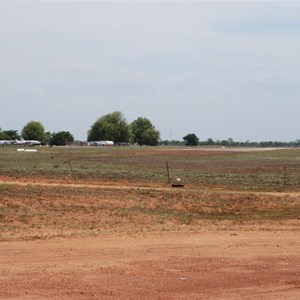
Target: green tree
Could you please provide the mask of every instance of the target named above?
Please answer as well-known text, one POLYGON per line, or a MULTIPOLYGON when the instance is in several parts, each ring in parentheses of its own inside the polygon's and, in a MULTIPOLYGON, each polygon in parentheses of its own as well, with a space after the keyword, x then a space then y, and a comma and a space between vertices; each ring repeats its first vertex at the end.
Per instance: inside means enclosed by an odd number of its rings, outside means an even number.
POLYGON ((2 131, 0 127, 0 140, 12 140, 19 139, 20 137, 17 130, 10 130, 2 131))
POLYGON ((184 137, 183 138, 184 142, 185 140, 185 145, 188 146, 194 146, 198 145, 199 140, 197 136, 193 133, 192 134, 188 134, 184 137))
POLYGON ((121 112, 116 111, 112 113, 105 115, 101 117, 93 124, 88 132, 87 140, 90 141, 109 140, 115 143, 129 142, 130 134, 130 128, 121 112))
POLYGON ((36 140, 42 142, 40 143, 45 143, 45 132, 44 127, 42 124, 42 123, 35 121, 30 121, 32 122, 28 122, 23 128, 21 135, 25 140, 36 140))
POLYGON ((59 131, 61 132, 53 133, 52 132, 49 142, 49 144, 53 146, 54 145, 58 146, 62 146, 67 145, 73 142, 74 141, 74 137, 73 136, 70 132, 66 131, 59 131))
POLYGON ((206 144, 209 145, 214 145, 214 142, 212 138, 208 138, 206 144))
POLYGON ((134 121, 131 124, 131 128, 133 137, 133 141, 141 146, 142 145, 146 145, 155 146, 159 143, 160 133, 155 128, 152 124, 150 120, 146 118, 139 117, 134 121))

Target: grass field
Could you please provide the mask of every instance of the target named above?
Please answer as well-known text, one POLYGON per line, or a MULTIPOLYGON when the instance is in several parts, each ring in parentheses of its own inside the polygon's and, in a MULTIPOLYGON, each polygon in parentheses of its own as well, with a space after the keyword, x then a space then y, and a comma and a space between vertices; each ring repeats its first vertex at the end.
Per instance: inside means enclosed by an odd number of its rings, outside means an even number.
POLYGON ((168 148, 120 147, 107 148, 103 147, 58 147, 54 148, 44 147, 39 147, 37 153, 17 152, 15 147, 1 147, 0 152, 0 176, 12 177, 20 179, 25 178, 37 178, 78 181, 80 182, 93 181, 97 183, 108 181, 116 182, 124 180, 129 183, 156 184, 163 184, 168 183, 166 167, 166 161, 170 167, 171 177, 181 177, 187 185, 199 188, 221 188, 237 190, 262 191, 300 191, 300 149, 261 151, 235 151, 205 150, 182 148, 172 149, 168 148))
POLYGON ((0 176, 2 180, 0 187, 0 212, 1 240, 20 239, 33 239, 59 236, 92 235, 115 232, 131 232, 197 230, 207 223, 228 229, 253 223, 296 221, 300 215, 299 191, 300 187, 300 150, 245 151, 205 150, 190 148, 156 148, 138 147, 89 148, 75 147, 53 148, 39 147, 37 153, 17 152, 15 147, 2 147, 0 151, 1 158, 0 176), (171 188, 167 177, 166 162, 170 165, 171 177, 181 177, 186 186, 182 189, 171 188))

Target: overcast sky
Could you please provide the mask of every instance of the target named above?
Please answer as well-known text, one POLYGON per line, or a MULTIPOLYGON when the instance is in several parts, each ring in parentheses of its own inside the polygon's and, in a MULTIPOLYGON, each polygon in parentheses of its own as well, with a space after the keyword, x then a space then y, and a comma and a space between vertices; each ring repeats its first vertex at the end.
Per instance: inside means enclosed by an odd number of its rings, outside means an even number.
POLYGON ((225 1, 212 2, 196 1, 191 2, 159 1, 138 2, 120 1, 81 1, 0 1, 0 126, 3 130, 16 129, 20 132, 26 123, 33 120, 42 122, 46 131, 70 131, 76 139, 86 140, 88 128, 102 115, 116 111, 121 111, 129 123, 138 117, 148 117, 161 133, 162 139, 181 139, 188 133, 194 133, 202 140, 232 138, 237 141, 252 141, 271 140, 292 141, 300 138, 300 2, 242 1, 231 2, 225 1))

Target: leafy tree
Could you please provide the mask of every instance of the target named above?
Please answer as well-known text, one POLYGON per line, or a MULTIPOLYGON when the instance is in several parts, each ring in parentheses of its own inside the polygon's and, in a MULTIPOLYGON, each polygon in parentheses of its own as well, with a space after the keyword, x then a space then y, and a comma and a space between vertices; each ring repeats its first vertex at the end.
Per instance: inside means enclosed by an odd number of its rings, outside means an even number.
POLYGON ((19 139, 20 136, 19 135, 17 130, 10 130, 2 131, 0 127, 0 140, 12 140, 19 139))
POLYGON ((156 130, 153 128, 149 128, 145 130, 143 134, 143 143, 144 145, 155 146, 157 145, 159 141, 160 133, 156 130))
POLYGON ((184 142, 185 140, 185 145, 188 146, 194 146, 198 145, 199 140, 197 136, 193 133, 192 134, 188 134, 184 137, 183 138, 184 142))
POLYGON ((233 139, 232 138, 228 138, 227 141, 229 145, 234 145, 235 143, 233 139))
POLYGON ((222 140, 220 143, 220 145, 225 146, 229 146, 229 144, 228 140, 222 140))
POLYGON ((116 111, 112 113, 105 115, 101 117, 92 125, 90 130, 88 131, 88 135, 87 140, 89 141, 110 140, 116 143, 128 142, 130 137, 130 128, 121 112, 116 111))
POLYGON ((214 145, 214 142, 212 138, 208 138, 206 144, 209 145, 214 145))
POLYGON ((131 124, 131 126, 133 137, 134 142, 139 144, 141 147, 141 145, 145 145, 156 146, 158 143, 160 137, 160 133, 155 128, 152 124, 150 120, 146 118, 139 117, 134 121, 131 124))
POLYGON ((24 126, 21 134, 22 138, 23 138, 27 140, 36 140, 42 142, 40 143, 45 143, 45 132, 44 127, 42 124, 42 123, 36 121, 33 121, 29 122, 24 126))
POLYGON ((73 136, 70 132, 66 131, 59 131, 61 132, 53 133, 52 132, 49 142, 50 145, 62 146, 67 145, 73 142, 74 141, 74 137, 73 136))

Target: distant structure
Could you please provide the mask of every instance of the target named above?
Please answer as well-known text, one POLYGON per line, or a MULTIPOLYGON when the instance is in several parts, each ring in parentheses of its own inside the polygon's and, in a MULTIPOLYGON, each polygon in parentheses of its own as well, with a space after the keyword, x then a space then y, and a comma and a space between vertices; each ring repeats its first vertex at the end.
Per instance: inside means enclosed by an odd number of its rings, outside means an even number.
POLYGON ((13 145, 26 145, 30 146, 41 145, 41 142, 36 140, 27 140, 22 139, 18 140, 0 140, 0 146, 13 145))
POLYGON ((103 141, 92 141, 90 142, 90 146, 114 146, 114 142, 112 141, 105 140, 103 141))

